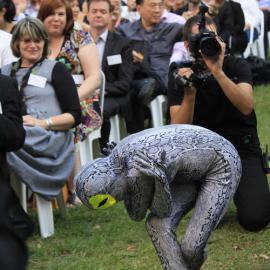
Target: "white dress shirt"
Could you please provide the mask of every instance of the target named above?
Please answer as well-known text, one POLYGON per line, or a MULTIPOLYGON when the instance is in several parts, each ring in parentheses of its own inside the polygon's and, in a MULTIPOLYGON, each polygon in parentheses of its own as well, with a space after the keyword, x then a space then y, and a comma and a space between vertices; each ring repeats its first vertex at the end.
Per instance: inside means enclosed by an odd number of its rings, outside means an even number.
POLYGON ((0 30, 0 41, 1 39, 0 46, 0 68, 5 65, 17 60, 17 58, 13 56, 10 45, 12 35, 10 33, 0 30))
POLYGON ((102 62, 104 50, 108 34, 108 30, 104 31, 97 39, 95 39, 91 36, 95 43, 98 51, 100 64, 100 68, 102 66, 102 62))

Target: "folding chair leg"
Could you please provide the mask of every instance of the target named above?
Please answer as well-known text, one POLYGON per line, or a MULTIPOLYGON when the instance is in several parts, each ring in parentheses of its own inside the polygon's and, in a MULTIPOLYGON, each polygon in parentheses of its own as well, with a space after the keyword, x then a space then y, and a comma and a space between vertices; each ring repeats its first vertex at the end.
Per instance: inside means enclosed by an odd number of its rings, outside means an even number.
POLYGON ((52 205, 51 201, 48 201, 44 199, 40 196, 36 194, 36 196, 38 215, 39 223, 41 236, 42 238, 46 238, 49 237, 54 234, 54 227, 53 212, 52 205))
POLYGON ((17 179, 13 173, 11 171, 10 178, 11 185, 16 193, 25 212, 27 212, 27 188, 25 184, 18 180, 17 179))
POLYGON ((120 129, 120 119, 119 115, 115 115, 111 117, 110 116, 110 120, 111 128, 109 140, 110 142, 113 141, 117 143, 118 142, 121 140, 120 129))
POLYGON ((58 198, 56 198, 61 217, 65 217, 66 213, 66 209, 64 199, 63 192, 61 191, 57 197, 58 198))
POLYGON ((21 200, 21 204, 25 212, 27 213, 27 188, 25 184, 23 183, 21 183, 21 197, 20 195, 21 200))

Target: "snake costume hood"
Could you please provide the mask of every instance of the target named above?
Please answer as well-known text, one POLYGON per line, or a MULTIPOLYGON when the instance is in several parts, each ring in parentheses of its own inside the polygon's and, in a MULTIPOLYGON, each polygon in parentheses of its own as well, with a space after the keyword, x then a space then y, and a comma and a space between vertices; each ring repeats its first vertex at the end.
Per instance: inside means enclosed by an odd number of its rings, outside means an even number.
MULTIPOLYGON (((167 216, 170 214, 171 204, 171 195, 168 181, 164 182, 164 180, 158 177, 154 178, 141 174, 134 168, 128 169, 120 162, 116 147, 108 157, 100 158, 90 162, 84 166, 76 177, 76 191, 79 197, 84 204, 91 209, 100 209, 91 205, 91 198, 102 195, 102 199, 108 199, 105 195, 109 195, 117 201, 125 200, 124 201, 127 211, 132 220, 139 221, 145 217, 148 209, 153 213, 161 217, 167 216)), ((105 201, 101 199, 100 204, 105 201)))

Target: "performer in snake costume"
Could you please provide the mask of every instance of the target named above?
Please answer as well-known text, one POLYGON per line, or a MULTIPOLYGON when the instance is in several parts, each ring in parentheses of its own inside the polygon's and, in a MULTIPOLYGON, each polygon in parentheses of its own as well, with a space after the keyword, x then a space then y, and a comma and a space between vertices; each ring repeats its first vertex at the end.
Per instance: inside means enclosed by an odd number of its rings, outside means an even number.
POLYGON ((77 185, 77 193, 84 204, 93 209, 103 209, 119 201, 124 200, 127 211, 131 219, 138 221, 144 218, 148 210, 151 210, 146 220, 147 230, 165 270, 188 270, 199 269, 206 258, 205 250, 208 238, 219 222, 236 190, 241 174, 241 162, 237 152, 232 144, 217 134, 204 128, 188 125, 169 125, 153 129, 148 129, 128 137, 119 142, 107 157, 97 159, 85 165, 76 177, 77 185), (181 242, 177 242, 176 229, 183 216, 194 207, 194 209, 181 242))

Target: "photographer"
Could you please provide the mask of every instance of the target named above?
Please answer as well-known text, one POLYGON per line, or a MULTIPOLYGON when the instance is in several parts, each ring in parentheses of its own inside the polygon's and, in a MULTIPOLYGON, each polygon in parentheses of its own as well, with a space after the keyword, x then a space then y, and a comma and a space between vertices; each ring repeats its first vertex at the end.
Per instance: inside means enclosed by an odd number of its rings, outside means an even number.
POLYGON ((233 143, 240 155, 243 169, 240 183, 234 199, 237 209, 237 213, 240 224, 247 230, 255 231, 264 228, 270 221, 270 194, 266 176, 264 171, 260 146, 256 125, 256 116, 253 109, 252 76, 249 66, 243 59, 224 55, 225 45, 215 34, 216 30, 214 23, 201 12, 200 16, 193 17, 186 22, 183 34, 185 45, 195 60, 189 63, 172 63, 170 68, 168 94, 168 104, 172 124, 181 123, 190 123, 205 127, 218 133, 233 143))

